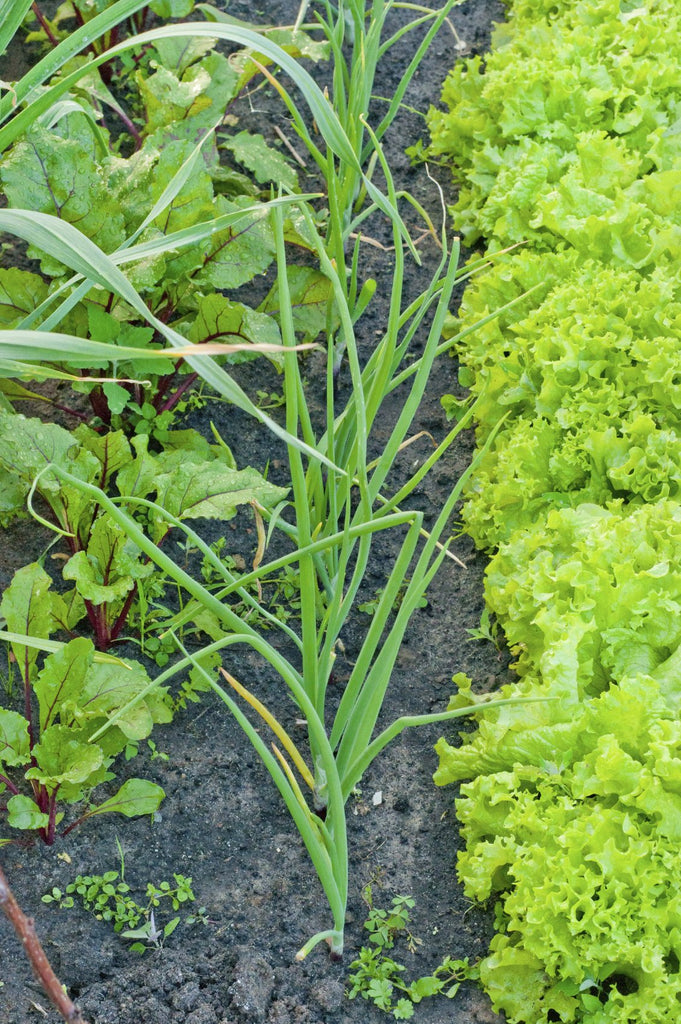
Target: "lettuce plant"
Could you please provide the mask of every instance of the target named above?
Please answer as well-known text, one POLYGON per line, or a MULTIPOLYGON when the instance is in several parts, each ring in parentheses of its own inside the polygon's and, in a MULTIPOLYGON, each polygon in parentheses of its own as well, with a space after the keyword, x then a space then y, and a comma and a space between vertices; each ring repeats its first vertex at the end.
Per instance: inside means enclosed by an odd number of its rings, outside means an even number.
MULTIPOLYGON (((510 707, 492 712, 456 747, 442 739, 437 783, 465 781, 457 807, 466 843, 457 868, 470 897, 496 901, 496 935, 480 968, 481 982, 512 1024, 666 1022, 677 1019, 679 999, 679 925, 673 881, 681 821, 679 566, 678 350, 680 337, 678 274, 679 211, 675 193, 681 171, 678 66, 667 59, 680 39, 679 11, 674 4, 591 0, 575 3, 517 0, 483 73, 479 58, 455 69, 444 90, 448 111, 431 115, 434 150, 457 161, 456 176, 464 183, 453 215, 469 241, 485 235, 491 252, 524 241, 522 249, 490 257, 493 267, 469 287, 459 319, 449 323, 462 362, 461 381, 477 393, 481 411, 478 439, 487 448, 468 490, 464 519, 478 545, 497 551, 487 571, 486 598, 517 659, 518 682, 501 693, 533 699, 520 714, 510 707)), ((454 677, 460 687, 451 707, 485 707, 466 678, 454 677)), ((452 415, 459 407, 450 395, 444 403, 452 415)))
POLYGON ((640 503, 678 495, 675 349, 679 340, 677 263, 679 236, 678 206, 673 198, 681 167, 678 97, 681 83, 676 66, 663 70, 661 20, 675 39, 681 30, 674 4, 632 6, 609 0, 596 0, 587 4, 559 4, 548 19, 531 6, 514 4, 509 24, 498 29, 499 46, 482 69, 479 57, 455 67, 442 95, 448 110, 430 113, 431 153, 456 162, 454 173, 464 184, 452 213, 469 241, 484 234, 492 251, 521 241, 532 245, 494 260, 494 267, 467 291, 460 318, 448 328, 460 333, 461 381, 484 395, 479 438, 483 439, 498 420, 500 404, 509 415, 472 488, 464 519, 478 545, 493 545, 541 517, 548 507, 623 499, 640 503), (472 327, 502 305, 509 309, 479 330, 472 327))
MULTIPOLYGON (((457 866, 468 895, 479 900, 497 899, 497 934, 481 967, 481 978, 495 1004, 513 1021, 549 1022, 646 1020, 656 1024, 672 1020, 681 990, 676 904, 670 884, 681 828, 681 733, 677 719, 681 693, 679 609, 681 605, 681 508, 674 502, 658 502, 628 513, 586 505, 550 513, 545 530, 518 532, 490 562, 487 598, 518 657, 519 682, 503 692, 541 699, 518 711, 512 708, 489 712, 475 734, 465 734, 460 748, 440 741, 439 785, 467 779, 456 806, 467 845, 457 866)), ((481 706, 464 678, 451 707, 481 706)))
POLYGON ((549 18, 543 4, 512 3, 509 25, 500 25, 494 38, 495 49, 484 61, 479 56, 455 65, 442 91, 446 111, 430 111, 431 153, 455 165, 455 175, 463 185, 453 213, 468 242, 484 235, 493 248, 529 239, 542 251, 569 243, 583 254, 638 267, 673 261, 678 253, 678 211, 671 194, 677 180, 681 141, 676 130, 680 71, 669 57, 669 41, 681 32, 680 14, 673 0, 633 5, 614 0, 591 0, 587 3, 552 3, 549 18))
POLYGON ((681 433, 679 378, 675 357, 681 335, 681 290, 676 279, 660 267, 648 275, 582 258, 573 250, 546 255, 523 250, 504 259, 468 287, 456 327, 468 332, 459 345, 466 362, 459 379, 481 397, 479 439, 485 440, 503 409, 508 419, 479 469, 463 515, 468 530, 480 546, 493 544, 536 521, 550 506, 623 500, 638 504, 680 495, 681 433), (480 328, 474 325, 499 305, 511 308, 480 328))

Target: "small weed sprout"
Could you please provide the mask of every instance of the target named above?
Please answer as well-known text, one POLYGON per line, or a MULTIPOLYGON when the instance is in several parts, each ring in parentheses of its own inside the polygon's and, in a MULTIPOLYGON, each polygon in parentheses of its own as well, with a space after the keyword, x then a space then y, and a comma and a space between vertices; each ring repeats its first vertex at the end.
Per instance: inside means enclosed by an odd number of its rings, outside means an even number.
POLYGON ((452 999, 457 993, 462 981, 478 979, 478 968, 469 965, 468 959, 458 960, 448 957, 429 975, 425 975, 408 984, 402 979, 407 967, 385 954, 385 950, 392 950, 399 939, 405 939, 409 952, 414 953, 421 943, 409 930, 410 910, 415 906, 412 897, 398 895, 393 898, 389 910, 376 908, 373 903, 372 887, 368 884, 362 893, 369 910, 364 927, 370 934, 370 945, 361 947, 358 958, 351 963, 346 994, 350 1000, 360 995, 397 1020, 407 1020, 414 1016, 414 1006, 428 996, 443 995, 452 999))
MULTIPOLYGON (((111 922, 116 933, 129 940, 135 940, 129 950, 142 954, 151 948, 158 949, 183 920, 179 914, 163 925, 157 925, 155 911, 169 906, 174 911, 186 908, 195 901, 191 878, 178 873, 173 873, 173 883, 163 880, 157 885, 151 882, 146 885, 145 900, 140 904, 131 894, 131 888, 125 879, 125 865, 122 850, 118 843, 121 860, 120 870, 107 871, 102 875, 79 875, 62 890, 55 886, 41 898, 44 903, 56 903, 62 909, 70 909, 78 902, 98 920, 111 922)), ((206 908, 202 906, 184 918, 185 925, 207 924, 206 908)))

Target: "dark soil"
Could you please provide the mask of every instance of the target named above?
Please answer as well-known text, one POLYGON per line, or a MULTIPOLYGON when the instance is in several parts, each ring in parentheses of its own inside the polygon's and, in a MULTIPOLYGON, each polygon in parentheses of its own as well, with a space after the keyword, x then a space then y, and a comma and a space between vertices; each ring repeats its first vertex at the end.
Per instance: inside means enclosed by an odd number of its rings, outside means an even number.
MULTIPOLYGON (((55 969, 91 1024, 331 1024, 387 1021, 386 1015, 360 998, 352 1002, 343 997, 348 965, 365 939, 362 888, 372 881, 376 906, 387 906, 396 892, 414 897, 413 934, 423 941, 415 954, 396 949, 411 978, 429 972, 445 956, 476 958, 485 953, 492 930, 490 915, 469 905, 456 880, 455 859, 459 842, 454 811, 455 789, 437 790, 432 783, 439 727, 405 732, 373 765, 362 781, 362 794, 348 807, 351 881, 344 964, 334 964, 320 946, 301 965, 294 953, 311 934, 330 925, 330 914, 308 857, 272 782, 242 732, 223 707, 207 696, 153 736, 168 761, 143 755, 120 768, 118 782, 132 774, 160 782, 168 795, 156 820, 95 819, 50 848, 4 849, 1 862, 24 910, 33 916, 55 969), (64 912, 41 903, 40 896, 56 885, 63 889, 75 875, 101 873, 119 867, 116 836, 125 851, 126 879, 140 889, 180 872, 192 877, 198 904, 205 905, 209 924, 178 928, 162 950, 139 957, 105 924, 77 908, 64 912)), ((465 671, 486 688, 507 677, 507 659, 489 642, 470 642, 466 631, 480 624, 484 559, 464 537, 454 546, 466 569, 447 561, 430 589, 428 607, 414 616, 387 695, 384 719, 446 707, 453 672, 465 671)), ((0 919, 0 1024, 55 1024, 60 1019, 47 1004, 7 923, 0 919)), ((270 439, 223 405, 210 404, 191 424, 207 431, 211 419, 234 450, 239 464, 262 468, 277 456, 270 439)), ((399 185, 413 191, 440 223, 439 197, 423 168, 411 169, 402 148, 424 133, 424 121, 407 111, 393 126, 387 150, 399 185)), ((440 996, 418 1006, 415 1019, 432 1024, 498 1023, 484 994, 467 984, 451 1002, 440 996)), ((421 112, 438 99, 439 88, 455 57, 451 33, 443 28, 404 101, 421 112)), ((492 20, 504 16, 498 0, 467 0, 451 16, 470 53, 486 49, 492 20)), ((469 435, 420 489, 415 503, 433 517, 470 458, 472 439, 469 435)), ((456 387, 456 364, 446 357, 437 366, 415 430, 427 430, 439 441, 448 428, 438 399, 456 387)), ((15 569, 39 556, 48 543, 32 524, 10 531, 3 545, 0 586, 6 585, 15 569)), ((241 653, 237 675, 263 695, 275 714, 288 715, 291 707, 281 686, 252 655, 241 653)), ((236 17, 287 23, 298 4, 263 0, 257 11, 245 0, 228 5, 236 17)), ((362 319, 363 345, 369 348, 385 314, 380 288, 390 256, 376 248, 371 271, 380 283, 374 313, 362 319)), ((379 73, 377 92, 391 96, 416 43, 409 35, 379 73)), ((345 662, 339 656, 337 682, 341 687, 369 619, 359 613, 344 634, 345 662)), ((420 244, 424 268, 412 267, 406 291, 420 292, 438 253, 429 237, 420 244)), ((410 447, 395 468, 395 481, 431 450, 426 438, 410 447)), ((367 597, 385 583, 384 552, 379 546, 366 583, 367 597)), ((400 407, 401 396, 394 392, 382 426, 387 432, 400 407)), ((286 127, 283 113, 274 114, 273 100, 258 92, 257 104, 286 127)), ((242 543, 235 523, 226 528, 227 551, 242 543)), ((447 174, 440 174, 446 197, 452 194, 447 174)), ((382 226, 372 224, 369 234, 381 239, 382 226)), ((316 369, 313 360, 308 371, 313 387, 316 369)))

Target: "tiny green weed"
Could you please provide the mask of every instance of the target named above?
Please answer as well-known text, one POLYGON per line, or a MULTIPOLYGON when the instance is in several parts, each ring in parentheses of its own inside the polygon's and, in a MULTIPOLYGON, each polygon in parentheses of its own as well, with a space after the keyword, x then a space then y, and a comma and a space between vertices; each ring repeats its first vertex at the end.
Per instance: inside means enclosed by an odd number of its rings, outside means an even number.
MULTIPOLYGON (((124 857, 119 843, 121 869, 106 872, 102 875, 79 875, 62 890, 55 886, 41 898, 44 903, 56 903, 62 909, 70 909, 78 902, 98 920, 111 922, 116 933, 129 940, 134 940, 129 950, 142 954, 151 948, 158 949, 183 920, 177 915, 162 925, 157 925, 154 913, 160 909, 176 911, 186 908, 195 901, 191 878, 177 873, 173 873, 173 882, 162 881, 157 885, 151 882, 146 885, 145 900, 140 903, 131 894, 131 886, 126 882, 124 857)), ((207 924, 206 908, 202 906, 185 917, 184 924, 207 924)))
POLYGON ((466 630, 470 640, 486 640, 494 644, 495 647, 500 648, 500 643, 498 635, 498 625, 496 621, 490 617, 489 609, 485 608, 482 613, 479 627, 466 630))
POLYGON ((363 927, 370 933, 370 946, 362 946, 358 958, 351 963, 346 994, 350 1000, 359 995, 398 1020, 413 1018, 415 1005, 428 996, 443 995, 452 999, 457 993, 462 981, 478 979, 478 969, 469 965, 468 958, 458 960, 448 957, 429 975, 425 975, 408 984, 404 980, 405 966, 385 954, 385 950, 392 950, 397 940, 404 939, 410 952, 414 953, 421 942, 410 931, 410 911, 415 904, 412 898, 399 895, 393 898, 390 909, 386 910, 373 907, 372 885, 367 885, 362 894, 370 910, 363 927))
MULTIPOLYGON (((166 752, 159 750, 155 742, 147 738, 146 743, 150 758, 153 761, 158 759, 166 762, 169 760, 169 756, 166 752)), ((139 754, 140 740, 130 740, 125 748, 124 755, 126 760, 130 760, 139 754)))
MULTIPOLYGON (((382 587, 377 589, 373 597, 358 605, 358 610, 373 617, 379 607, 386 588, 382 587)), ((393 602, 392 610, 395 614, 399 609, 411 579, 407 578, 404 582, 393 602)), ((424 595, 416 604, 416 608, 424 608, 428 607, 428 598, 424 595)))

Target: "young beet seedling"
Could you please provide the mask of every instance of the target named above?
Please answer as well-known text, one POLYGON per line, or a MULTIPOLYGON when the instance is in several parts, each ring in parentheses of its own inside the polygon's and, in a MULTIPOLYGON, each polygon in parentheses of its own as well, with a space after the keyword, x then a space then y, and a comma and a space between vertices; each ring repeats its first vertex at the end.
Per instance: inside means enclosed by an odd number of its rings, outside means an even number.
MULTIPOLYGON (((47 845, 53 843, 63 814, 59 805, 82 802, 94 787, 113 778, 109 766, 130 740, 146 738, 155 723, 170 721, 172 713, 163 687, 138 701, 134 714, 123 714, 102 743, 91 742, 92 734, 148 687, 150 677, 139 663, 97 655, 91 642, 81 637, 66 644, 50 644, 49 636, 58 629, 69 627, 74 601, 74 592, 61 595, 52 592, 50 578, 37 563, 18 571, 0 603, 0 614, 5 621, 23 692, 23 713, 0 707, 0 792, 8 826, 15 830, 36 831, 47 845), (40 663, 40 648, 51 650, 40 663), (32 638, 32 647, 20 642, 27 635, 32 638)), ((65 832, 91 816, 106 813, 121 813, 128 817, 156 812, 165 792, 157 785, 137 778, 126 781, 116 795, 83 813, 65 832)), ((0 846, 13 840, 0 838, 0 846)))

